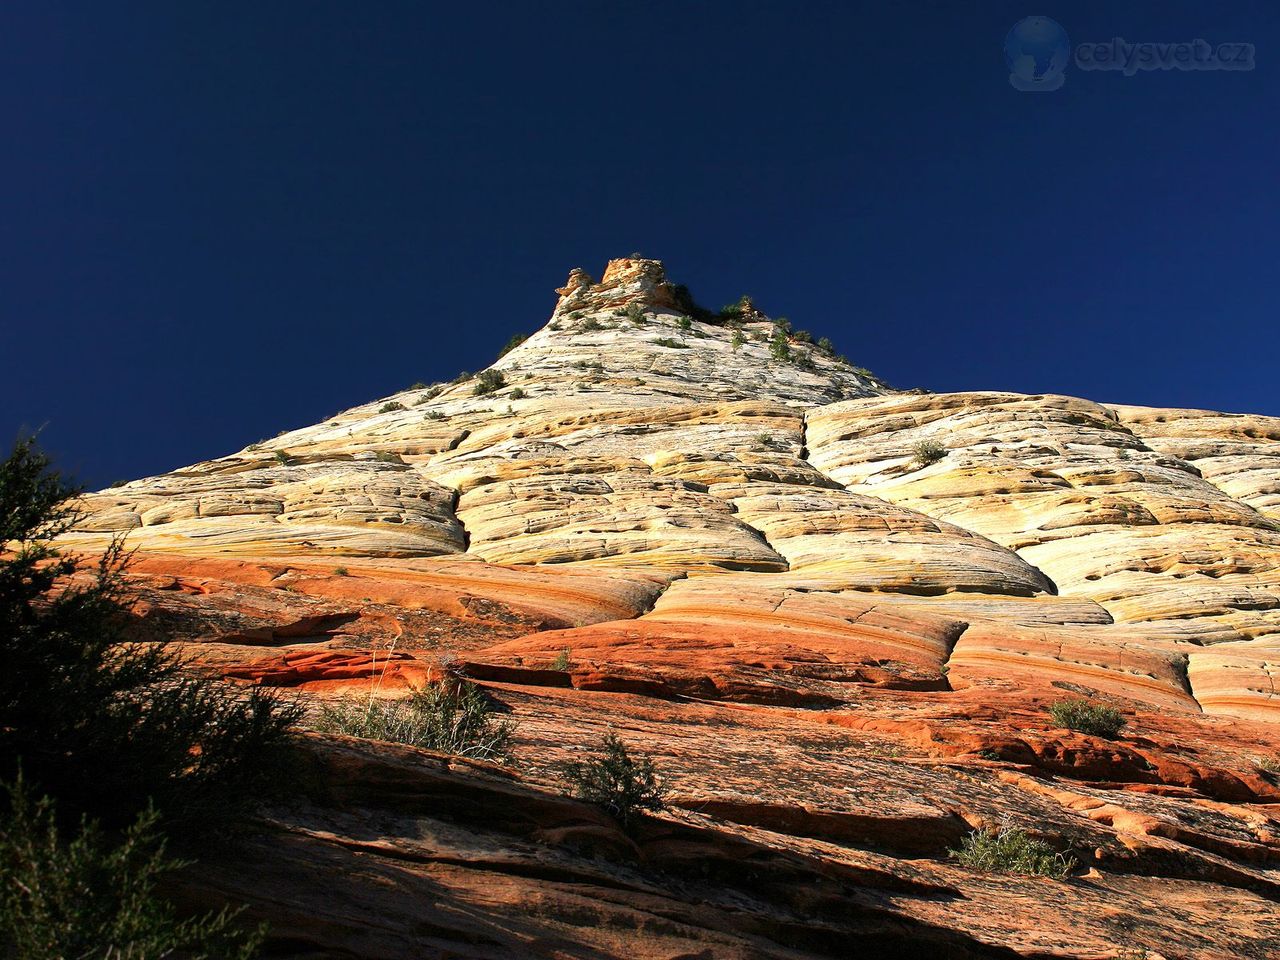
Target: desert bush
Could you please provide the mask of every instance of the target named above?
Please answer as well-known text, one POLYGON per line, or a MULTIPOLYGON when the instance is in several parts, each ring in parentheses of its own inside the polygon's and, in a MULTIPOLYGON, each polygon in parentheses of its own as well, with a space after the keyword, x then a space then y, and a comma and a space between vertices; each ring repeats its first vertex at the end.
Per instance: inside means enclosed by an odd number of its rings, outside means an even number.
POLYGON ((595 317, 589 317, 579 322, 576 329, 580 332, 592 332, 606 329, 595 317))
POLYGON ((812 335, 809 331, 801 329, 795 331, 791 334, 792 338, 798 342, 808 343, 812 343, 813 339, 812 335))
POLYGON ((378 413, 387 413, 405 410, 404 404, 398 401, 388 401, 381 405, 378 410, 378 413))
POLYGON ((344 566, 338 566, 333 569, 333 575, 337 577, 346 577, 350 576, 349 570, 344 566))
POLYGON ((947 455, 946 449, 939 443, 933 440, 921 440, 913 446, 913 462, 921 467, 930 465, 939 461, 947 455))
POLYGON ((82 819, 76 832, 66 839, 58 826, 53 801, 33 798, 21 779, 7 789, 7 810, 0 814, 0 953, 14 960, 86 959, 155 960, 176 956, 194 960, 245 960, 256 955, 264 932, 238 928, 235 913, 227 911, 179 921, 172 906, 156 893, 167 875, 185 864, 167 857, 154 810, 143 811, 114 841, 92 820, 82 819))
POLYGON ((153 802, 170 831, 198 827, 202 837, 250 807, 279 781, 278 770, 288 751, 297 710, 259 687, 234 697, 224 683, 184 675, 184 663, 162 643, 129 642, 123 573, 128 559, 119 540, 113 543, 92 572, 80 570, 78 557, 61 556, 51 543, 82 519, 69 498, 77 491, 62 481, 30 440, 23 440, 0 466, 0 544, 10 545, 0 565, 0 781, 14 783, 21 769, 34 792, 51 797, 66 818, 86 815, 102 821, 105 829, 122 828, 153 802))
POLYGON ((557 654, 553 661, 551 662, 550 669, 561 671, 567 671, 571 664, 571 647, 563 647, 557 654))
POLYGON ((626 307, 623 316, 634 324, 640 324, 646 322, 646 317, 642 307, 636 303, 631 303, 626 307))
POLYGON ((663 809, 665 791, 658 779, 653 761, 645 756, 632 757, 621 740, 611 732, 605 737, 600 754, 592 760, 567 764, 566 775, 572 784, 577 797, 603 808, 627 831, 631 828, 643 811, 657 811, 663 809))
POLYGON ((275 450, 273 453, 273 458, 282 465, 288 465, 292 462, 292 458, 286 451, 280 450, 275 450))
POLYGON ((117 489, 126 486, 129 481, 123 480, 117 480, 110 483, 110 488, 117 489))
POLYGON ((514 349, 522 344, 528 339, 528 335, 524 334, 514 334, 503 346, 499 353, 499 358, 503 357, 514 349))
POLYGON ((370 739, 397 742, 481 760, 501 760, 507 755, 516 724, 496 716, 492 703, 481 689, 467 680, 451 680, 412 691, 408 697, 388 700, 371 697, 360 700, 351 699, 324 706, 314 726, 316 730, 370 739))
POLYGON ((692 321, 690 317, 684 316, 677 318, 676 326, 683 331, 689 331, 692 327, 692 321))
POLYGON ((656 345, 673 349, 687 349, 688 345, 668 337, 656 339, 652 342, 656 345))
POLYGON ((500 371, 491 368, 483 371, 478 375, 473 391, 475 395, 483 395, 492 393, 504 387, 506 383, 504 374, 500 371))
POLYGON ((424 414, 424 420, 438 421, 446 419, 445 414, 435 409, 424 414))
POLYGON ((731 338, 731 348, 736 351, 746 342, 745 338, 741 330, 735 329, 731 338))
POLYGON ((824 336, 819 339, 816 345, 819 350, 828 355, 833 355, 835 351, 834 343, 828 338, 824 336))
POLYGON ((1023 830, 1006 826, 996 830, 975 830, 964 838, 960 847, 949 851, 953 858, 965 866, 975 870, 996 873, 1032 875, 1063 879, 1074 869, 1077 861, 1056 851, 1045 842, 1034 839, 1023 830))
POLYGON ((419 390, 424 390, 428 388, 428 384, 422 381, 418 381, 407 387, 405 392, 419 390))
POLYGON ((770 341, 770 353, 774 360, 784 361, 791 359, 791 352, 787 333, 781 325, 776 325, 770 341))
POLYGON ((509 394, 510 399, 516 400, 525 398, 527 395, 525 391, 520 387, 516 387, 509 394))
POLYGON ((1125 725, 1126 721, 1119 711, 1112 707, 1101 704, 1092 703, 1086 699, 1078 698, 1056 702, 1048 708, 1051 717, 1056 725, 1087 734, 1108 739, 1115 739, 1125 725))

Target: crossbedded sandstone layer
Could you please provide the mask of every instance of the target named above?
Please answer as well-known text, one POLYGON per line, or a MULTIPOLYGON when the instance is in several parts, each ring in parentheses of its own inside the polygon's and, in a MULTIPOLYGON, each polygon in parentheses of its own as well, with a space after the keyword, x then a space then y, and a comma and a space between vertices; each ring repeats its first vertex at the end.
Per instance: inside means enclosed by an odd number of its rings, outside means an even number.
POLYGON ((1053 395, 900 393, 744 303, 720 317, 699 310, 651 259, 612 261, 599 283, 575 269, 548 323, 478 376, 405 391, 214 460, 91 495, 72 545, 94 550, 120 533, 141 550, 134 565, 139 635, 179 637, 205 669, 237 681, 298 689, 304 696, 393 695, 459 668, 488 686, 520 723, 512 775, 462 763, 429 775, 409 758, 346 745, 317 746, 338 785, 338 811, 278 814, 279 894, 265 899, 230 868, 216 883, 286 930, 285 940, 360 956, 840 956, 849 936, 874 935, 888 955, 991 956, 1109 956, 1129 943, 1174 957, 1245 955, 1280 935, 1280 789, 1257 764, 1275 753, 1280 663, 1280 420, 1118 406, 1053 395), (641 840, 624 838, 582 806, 555 797, 557 768, 612 728, 659 756, 678 801, 641 840), (1068 884, 971 875, 945 860, 967 828, 1010 822, 1068 847, 1093 872, 1068 884), (1052 728, 1043 708, 1064 696, 1088 696, 1120 707, 1135 733, 1116 744, 1052 728), (554 844, 583 832, 668 879, 580 860, 554 844), (401 893, 378 901, 356 883, 323 890, 309 876, 370 869, 401 893), (403 809, 400 790, 427 789, 450 813, 403 809), (528 804, 532 813, 479 822, 460 796, 486 810, 528 804), (415 935, 413 904, 431 888, 442 904, 415 935), (1230 902, 1242 919, 1231 935, 1202 929, 1230 902), (686 870, 704 853, 720 873, 696 891, 686 870), (744 856, 760 870, 749 884, 727 865, 744 856), (384 826, 375 840, 361 823, 367 806, 384 826), (834 884, 815 900, 785 887, 834 884), (1179 918, 1152 916, 1173 901, 1179 918))

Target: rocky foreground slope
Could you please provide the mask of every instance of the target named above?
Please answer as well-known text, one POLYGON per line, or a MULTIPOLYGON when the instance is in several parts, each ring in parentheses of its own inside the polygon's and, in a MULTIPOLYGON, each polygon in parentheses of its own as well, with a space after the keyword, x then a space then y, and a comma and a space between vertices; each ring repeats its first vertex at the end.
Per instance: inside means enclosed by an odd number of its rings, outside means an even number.
POLYGON ((477 376, 408 390, 215 460, 92 495, 75 545, 94 549, 122 531, 140 552, 133 566, 139 634, 180 636, 203 667, 239 682, 294 688, 310 701, 350 693, 390 697, 451 667, 479 680, 518 723, 513 761, 504 767, 442 758, 406 747, 309 737, 319 788, 308 802, 271 812, 269 829, 190 877, 190 897, 232 896, 272 923, 276 956, 693 958, 804 957, 1280 957, 1280 418, 1110 405, 1057 395, 899 393, 799 334, 786 335, 748 302, 727 319, 700 312, 654 260, 613 260, 599 283, 575 269, 549 323, 477 376), (565 797, 561 767, 612 731, 654 757, 672 789, 672 807, 628 838, 596 810, 565 797), (1067 881, 973 873, 947 855, 973 827, 1018 826, 1075 856, 1082 868, 1067 881), (1056 728, 1044 708, 1070 695, 1108 702, 1129 720, 1115 742, 1056 728))

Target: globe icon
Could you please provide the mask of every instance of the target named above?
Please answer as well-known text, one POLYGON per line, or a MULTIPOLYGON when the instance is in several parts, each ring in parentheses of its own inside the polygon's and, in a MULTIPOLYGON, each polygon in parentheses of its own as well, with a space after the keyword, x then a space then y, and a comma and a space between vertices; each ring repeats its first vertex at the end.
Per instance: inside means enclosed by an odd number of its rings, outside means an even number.
POLYGON ((1016 89, 1026 91, 1051 91, 1061 87, 1065 77, 1065 70, 1070 57, 1070 44, 1065 30, 1054 20, 1041 16, 1030 16, 1013 25, 1004 42, 1004 53, 1010 72, 1009 81, 1016 89))

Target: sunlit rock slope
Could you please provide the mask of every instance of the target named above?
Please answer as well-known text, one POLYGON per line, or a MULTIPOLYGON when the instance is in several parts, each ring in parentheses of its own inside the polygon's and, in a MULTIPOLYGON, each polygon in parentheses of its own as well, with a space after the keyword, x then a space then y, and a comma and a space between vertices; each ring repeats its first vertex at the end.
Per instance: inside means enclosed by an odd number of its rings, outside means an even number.
POLYGON ((899 392, 746 301, 712 315, 650 259, 613 260, 599 282, 574 269, 547 323, 479 374, 401 392, 211 461, 90 495, 72 546, 93 550, 121 533, 139 551, 133 566, 138 634, 182 639, 201 667, 234 681, 296 688, 310 701, 343 694, 393 696, 450 669, 481 681, 520 724, 508 768, 444 761, 407 749, 315 739, 312 746, 334 786, 328 807, 275 811, 271 832, 193 880, 193 897, 234 896, 274 927, 279 956, 460 957, 846 957, 852 943, 893 956, 1147 957, 1280 957, 1280 698, 1280 420, 1019 394, 899 392), (611 729, 655 757, 673 789, 673 806, 631 839, 564 793, 559 768, 611 729), (1082 868, 1067 882, 975 874, 947 858, 970 828, 1020 826, 1076 857, 1082 868), (1114 742, 1056 728, 1044 708, 1072 695, 1107 703, 1126 714, 1126 735, 1114 742))

